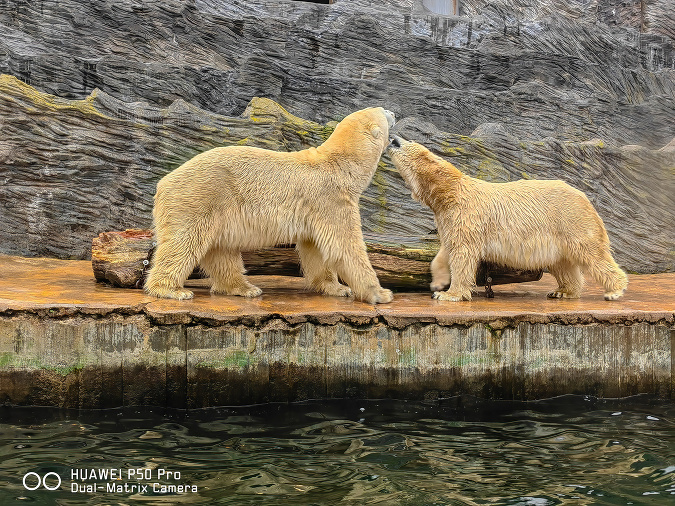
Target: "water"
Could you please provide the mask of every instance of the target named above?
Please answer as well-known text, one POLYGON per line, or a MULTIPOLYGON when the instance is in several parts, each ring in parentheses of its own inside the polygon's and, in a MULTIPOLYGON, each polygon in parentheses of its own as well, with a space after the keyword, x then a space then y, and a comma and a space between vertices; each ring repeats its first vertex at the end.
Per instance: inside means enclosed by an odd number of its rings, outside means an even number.
POLYGON ((95 411, 68 411, 30 408, 0 408, 0 504, 117 505, 226 504, 335 505, 462 505, 485 504, 506 505, 675 504, 675 404, 642 397, 619 400, 603 400, 575 395, 528 403, 481 401, 467 396, 432 402, 374 401, 325 401, 183 412, 141 408, 95 411))

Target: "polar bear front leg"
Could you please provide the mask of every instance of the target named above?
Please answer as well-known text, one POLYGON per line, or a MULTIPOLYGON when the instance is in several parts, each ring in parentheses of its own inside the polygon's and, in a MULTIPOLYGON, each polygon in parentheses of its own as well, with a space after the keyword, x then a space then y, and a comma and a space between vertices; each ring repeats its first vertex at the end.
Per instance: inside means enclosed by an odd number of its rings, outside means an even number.
POLYGON ((153 265, 149 272, 144 287, 147 294, 157 297, 184 300, 193 298, 193 292, 184 288, 183 284, 196 265, 196 259, 181 246, 180 241, 168 240, 159 243, 153 257, 153 265))
POLYGON ((430 267, 432 278, 430 288, 432 292, 444 290, 449 287, 451 280, 449 264, 449 258, 447 250, 442 244, 437 254, 432 261, 430 267))
POLYGON ((256 297, 262 295, 262 290, 249 282, 244 275, 245 270, 240 252, 235 250, 230 250, 214 247, 209 250, 200 263, 201 267, 212 280, 212 285, 211 292, 215 294, 234 295, 248 297, 256 297))
POLYGON ((464 247, 458 247, 448 253, 451 281, 449 289, 445 292, 441 291, 437 291, 433 293, 432 298, 445 301, 469 301, 472 299, 471 290, 475 283, 475 277, 479 259, 478 254, 464 247))
POLYGON ((296 245, 296 249, 299 255, 303 274, 310 288, 320 293, 331 296, 341 296, 348 297, 352 295, 352 291, 349 287, 339 283, 337 273, 328 267, 320 251, 312 241, 299 241, 296 245))
POLYGON ((363 239, 358 208, 354 209, 349 215, 340 219, 339 214, 330 218, 336 221, 325 226, 324 231, 330 231, 321 235, 325 238, 322 242, 317 242, 317 246, 329 265, 335 265, 335 269, 340 278, 351 288, 355 297, 371 304, 380 303, 390 303, 393 299, 393 294, 390 290, 382 288, 368 257, 363 239))

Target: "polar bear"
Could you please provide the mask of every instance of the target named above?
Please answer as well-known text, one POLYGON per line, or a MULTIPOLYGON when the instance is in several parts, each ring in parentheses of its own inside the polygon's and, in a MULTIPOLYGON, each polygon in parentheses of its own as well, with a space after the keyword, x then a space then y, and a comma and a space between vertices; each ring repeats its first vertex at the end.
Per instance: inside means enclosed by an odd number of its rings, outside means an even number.
POLYGON ((185 279, 197 264, 212 278, 212 293, 256 297, 263 292, 247 281, 240 251, 295 242, 305 278, 311 288, 323 294, 337 296, 353 296, 370 303, 387 303, 393 299, 392 292, 381 287, 367 255, 361 229, 359 199, 374 175, 380 158, 388 143, 389 129, 395 122, 393 113, 378 106, 354 112, 342 120, 328 139, 318 147, 295 152, 277 152, 253 147, 235 146, 214 148, 196 156, 162 178, 157 185, 153 213, 157 246, 145 286, 148 294, 163 298, 190 299, 194 294, 183 287, 185 279), (348 286, 338 283, 339 276, 348 286))
POLYGON ((603 222, 585 195, 562 181, 554 180, 523 180, 505 183, 489 183, 465 175, 448 162, 437 156, 420 144, 394 136, 389 148, 392 160, 411 190, 413 198, 430 207, 435 215, 441 246, 431 264, 433 297, 440 300, 470 300, 478 263, 482 260, 520 269, 548 269, 558 282, 558 289, 548 294, 548 298, 579 298, 583 287, 583 271, 604 287, 605 300, 615 300, 624 294, 628 280, 611 255, 609 241, 603 222), (448 284, 449 290, 441 292, 448 284))

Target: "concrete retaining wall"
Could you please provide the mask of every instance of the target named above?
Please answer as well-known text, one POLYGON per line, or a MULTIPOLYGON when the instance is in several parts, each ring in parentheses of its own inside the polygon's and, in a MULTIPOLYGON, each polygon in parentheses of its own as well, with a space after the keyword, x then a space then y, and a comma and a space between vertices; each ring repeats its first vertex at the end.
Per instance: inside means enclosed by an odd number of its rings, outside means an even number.
POLYGON ((615 397, 647 392, 665 398, 673 398, 675 331, 668 322, 564 324, 521 321, 495 330, 486 320, 463 325, 414 322, 395 327, 382 319, 322 324, 309 321, 293 324, 279 317, 261 322, 221 324, 198 323, 159 324, 147 314, 59 317, 19 314, 0 319, 0 400, 14 404, 93 408, 145 404, 185 408, 331 397, 364 397, 433 398, 464 393, 488 398, 535 399, 570 393, 615 397))

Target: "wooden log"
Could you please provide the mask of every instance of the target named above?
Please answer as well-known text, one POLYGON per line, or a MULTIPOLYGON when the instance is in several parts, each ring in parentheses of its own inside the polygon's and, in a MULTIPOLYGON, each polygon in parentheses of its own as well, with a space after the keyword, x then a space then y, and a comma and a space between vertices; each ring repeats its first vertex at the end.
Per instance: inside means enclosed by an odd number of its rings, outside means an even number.
POLYGON ((100 233, 92 242, 92 266, 96 281, 106 282, 114 286, 140 288, 139 282, 143 276, 144 270, 149 264, 149 254, 155 244, 152 230, 142 229, 128 229, 122 232, 116 231, 100 233))
MULTIPOLYGON (((97 281, 105 282, 117 287, 132 288, 142 288, 145 272, 149 266, 154 243, 152 230, 129 229, 122 232, 104 232, 94 239, 92 245, 92 267, 97 281)), ((428 291, 431 279, 429 264, 435 252, 431 247, 423 249, 406 246, 387 245, 367 240, 368 255, 382 285, 402 291, 428 291)), ((246 252, 242 256, 249 275, 272 275, 301 276, 301 271, 298 256, 292 244, 246 252)), ((493 285, 518 282, 535 281, 541 278, 543 271, 529 271, 510 269, 487 263, 480 263, 476 281, 478 286, 493 285)), ((198 268, 191 277, 201 277, 198 268)))

